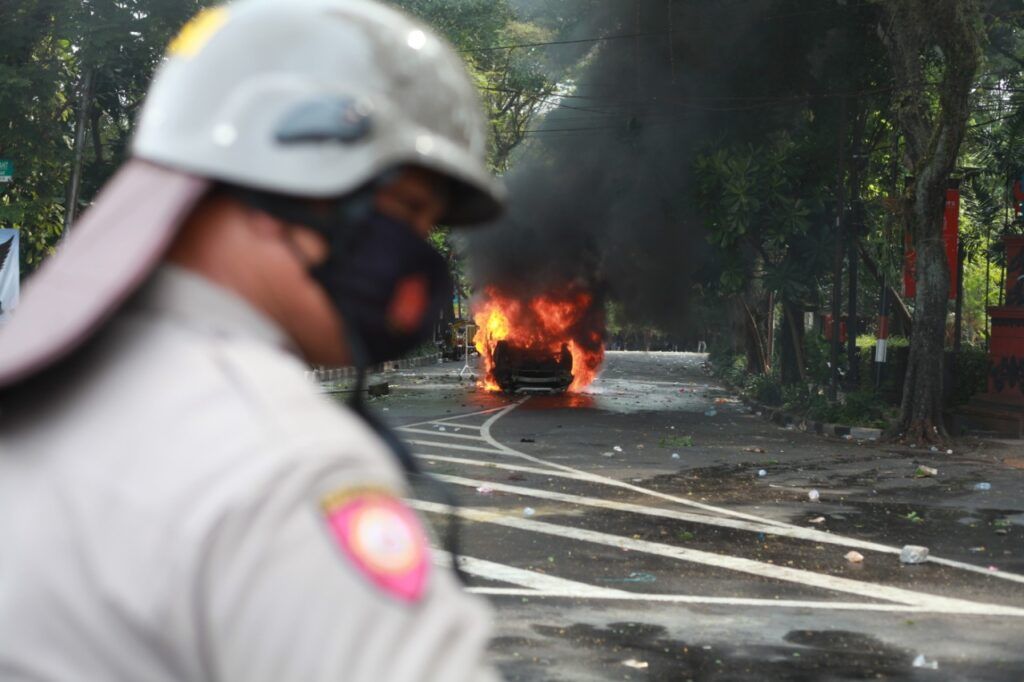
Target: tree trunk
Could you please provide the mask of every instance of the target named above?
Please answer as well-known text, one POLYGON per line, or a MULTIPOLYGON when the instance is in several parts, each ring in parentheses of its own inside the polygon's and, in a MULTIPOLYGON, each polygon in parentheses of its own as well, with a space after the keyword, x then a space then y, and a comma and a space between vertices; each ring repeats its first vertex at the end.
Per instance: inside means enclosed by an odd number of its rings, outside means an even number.
POLYGON ((765 347, 756 318, 749 306, 742 296, 737 296, 743 310, 746 329, 746 344, 747 368, 749 372, 758 374, 765 373, 769 367, 765 351, 765 347))
POLYGON ((940 441, 946 436, 942 421, 942 369, 949 280, 948 265, 942 239, 942 219, 946 186, 956 163, 968 120, 970 92, 979 64, 982 20, 979 0, 902 0, 886 3, 880 35, 887 48, 897 87, 895 103, 899 125, 906 141, 906 158, 915 180, 909 189, 906 211, 917 256, 917 292, 911 344, 901 409, 900 430, 905 438, 916 442, 940 441), (938 55, 941 60, 941 76, 934 90, 927 84, 932 73, 925 74, 925 65, 938 55), (933 95, 938 94, 938 106, 933 106, 933 95))
POLYGON ((783 328, 781 336, 780 371, 781 382, 786 385, 790 385, 798 383, 808 383, 806 368, 806 362, 803 347, 805 333, 803 319, 803 310, 796 304, 783 300, 782 306, 783 312, 783 328))

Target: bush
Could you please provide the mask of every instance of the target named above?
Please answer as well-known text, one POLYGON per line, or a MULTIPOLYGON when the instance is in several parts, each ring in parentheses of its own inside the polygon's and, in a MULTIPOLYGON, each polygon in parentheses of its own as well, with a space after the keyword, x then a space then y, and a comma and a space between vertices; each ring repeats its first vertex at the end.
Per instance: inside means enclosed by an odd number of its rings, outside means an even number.
POLYGON ((984 392, 987 388, 988 376, 990 368, 988 354, 983 348, 975 348, 962 348, 960 355, 955 359, 956 364, 951 396, 951 405, 959 405, 967 403, 974 394, 984 392))
POLYGON ((756 400, 764 404, 774 406, 782 405, 783 401, 782 387, 777 377, 773 375, 749 375, 746 382, 744 392, 756 400))

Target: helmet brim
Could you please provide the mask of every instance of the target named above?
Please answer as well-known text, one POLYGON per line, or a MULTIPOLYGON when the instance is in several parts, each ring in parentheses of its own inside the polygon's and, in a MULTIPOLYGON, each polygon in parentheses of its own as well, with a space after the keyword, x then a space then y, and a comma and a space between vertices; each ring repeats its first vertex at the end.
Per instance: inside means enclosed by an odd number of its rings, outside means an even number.
POLYGON ((126 162, 103 189, 92 206, 74 225, 58 249, 26 283, 18 306, 0 332, 0 388, 8 388, 57 363, 90 338, 149 277, 161 260, 181 225, 211 186, 210 181, 136 159, 126 162))

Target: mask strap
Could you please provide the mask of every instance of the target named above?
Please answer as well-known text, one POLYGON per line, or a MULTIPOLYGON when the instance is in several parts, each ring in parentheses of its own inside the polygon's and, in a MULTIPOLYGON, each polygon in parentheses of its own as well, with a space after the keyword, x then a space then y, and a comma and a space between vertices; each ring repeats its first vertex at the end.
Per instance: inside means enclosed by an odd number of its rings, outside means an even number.
POLYGON ((441 498, 442 502, 450 508, 449 519, 444 531, 442 539, 443 546, 450 556, 453 570, 463 585, 468 585, 468 577, 463 571, 458 561, 461 551, 461 521, 456 512, 460 506, 449 488, 422 471, 415 457, 404 442, 370 410, 362 396, 366 387, 367 369, 365 363, 358 363, 355 392, 349 403, 350 408, 379 436, 401 465, 410 483, 421 481, 441 498))

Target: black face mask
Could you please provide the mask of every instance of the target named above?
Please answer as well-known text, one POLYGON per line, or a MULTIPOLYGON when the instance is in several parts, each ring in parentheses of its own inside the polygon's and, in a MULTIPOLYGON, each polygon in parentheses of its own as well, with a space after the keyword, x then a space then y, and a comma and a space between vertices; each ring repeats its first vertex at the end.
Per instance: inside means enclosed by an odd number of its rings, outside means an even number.
POLYGON ((431 338, 433 327, 445 305, 450 303, 452 284, 444 258, 424 239, 416 234, 412 227, 382 215, 374 211, 349 233, 351 238, 332 244, 327 261, 311 270, 311 275, 325 290, 344 320, 357 363, 372 364, 399 358, 431 338))

